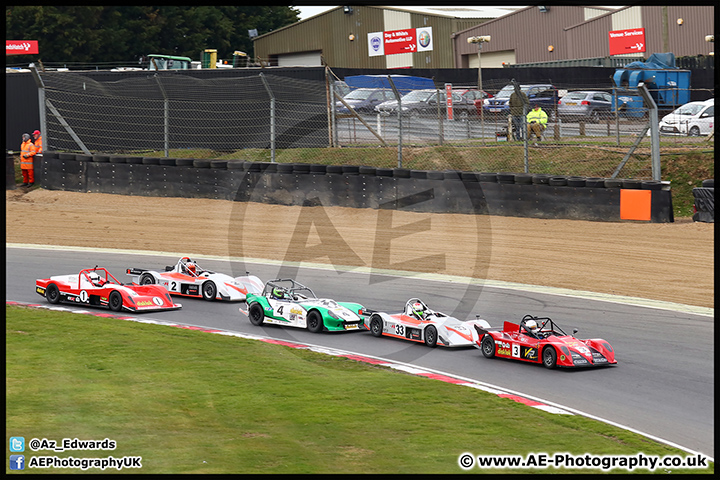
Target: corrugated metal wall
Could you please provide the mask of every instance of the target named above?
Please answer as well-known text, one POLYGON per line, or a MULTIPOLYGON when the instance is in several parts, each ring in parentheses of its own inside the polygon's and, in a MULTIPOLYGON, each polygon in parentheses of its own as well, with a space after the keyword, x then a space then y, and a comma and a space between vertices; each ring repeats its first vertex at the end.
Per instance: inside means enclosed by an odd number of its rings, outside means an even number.
POLYGON ((363 6, 352 6, 353 14, 345 14, 342 7, 335 8, 322 14, 256 38, 254 42, 254 56, 271 61, 271 65, 276 65, 278 56, 291 53, 320 52, 327 65, 337 68, 398 68, 403 67, 426 68, 454 68, 452 33, 489 20, 485 18, 469 19, 458 19, 450 17, 418 13, 385 7, 363 6), (433 50, 428 52, 368 57, 367 34, 374 32, 423 27, 432 26, 433 34, 433 50), (354 40, 350 40, 350 35, 354 35, 354 40))

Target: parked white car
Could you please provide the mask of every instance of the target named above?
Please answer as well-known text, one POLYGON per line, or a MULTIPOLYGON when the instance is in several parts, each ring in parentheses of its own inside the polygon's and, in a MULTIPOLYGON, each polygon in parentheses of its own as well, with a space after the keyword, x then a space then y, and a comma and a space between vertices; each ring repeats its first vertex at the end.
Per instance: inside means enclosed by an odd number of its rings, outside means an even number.
POLYGON ((691 136, 708 135, 714 131, 714 99, 710 99, 702 102, 690 102, 678 108, 671 113, 662 118, 659 124, 659 133, 662 135, 684 135, 691 136))

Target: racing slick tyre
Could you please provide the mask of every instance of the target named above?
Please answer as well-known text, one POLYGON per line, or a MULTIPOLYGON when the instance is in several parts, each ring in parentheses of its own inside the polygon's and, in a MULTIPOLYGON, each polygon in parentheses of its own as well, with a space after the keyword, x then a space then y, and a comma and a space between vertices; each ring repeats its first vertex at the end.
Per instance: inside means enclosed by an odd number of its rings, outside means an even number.
POLYGON ((214 282, 209 280, 204 282, 201 287, 203 299, 210 301, 215 300, 217 293, 217 288, 214 282))
POLYGON ((57 304, 60 300, 60 294, 59 289, 56 284, 52 283, 47 286, 45 293, 45 296, 48 302, 52 304, 57 304))
POLYGON ((253 325, 260 326, 264 323, 264 311, 262 306, 257 303, 253 303, 250 307, 248 315, 250 321, 253 325))
POLYGON ((425 344, 430 347, 434 347, 437 345, 437 341, 438 337, 437 330, 434 326, 430 325, 425 330, 425 344))
POLYGON ((548 345, 543 351, 542 358, 544 366, 550 369, 555 368, 557 360, 557 356, 556 352, 554 348, 548 345))
POLYGON ((116 289, 110 293, 108 304, 110 310, 117 312, 121 311, 123 306, 123 302, 122 295, 116 289))
POLYGON ((142 285, 147 285, 154 284, 155 280, 152 274, 147 273, 143 274, 142 274, 139 280, 139 284, 142 285))
POLYGON ((318 312, 313 310, 314 311, 309 312, 307 316, 307 328, 310 332, 314 333, 318 333, 323 331, 323 326, 324 328, 322 317, 318 312))
POLYGON ((493 338, 489 335, 485 335, 482 340, 481 345, 481 350, 483 354, 486 358, 493 358, 495 355, 495 342, 493 338))
POLYGON ((370 325, 370 331, 373 336, 380 337, 382 336, 383 326, 383 322, 381 318, 375 316, 371 318, 370 325))

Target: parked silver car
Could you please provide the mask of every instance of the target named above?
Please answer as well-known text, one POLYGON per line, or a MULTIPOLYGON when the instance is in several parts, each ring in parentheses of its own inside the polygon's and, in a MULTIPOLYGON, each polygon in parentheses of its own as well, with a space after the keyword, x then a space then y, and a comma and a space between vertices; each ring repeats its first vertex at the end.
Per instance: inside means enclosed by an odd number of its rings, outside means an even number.
POLYGON ((610 116, 613 99, 612 95, 606 92, 600 91, 574 91, 566 94, 558 100, 558 114, 562 120, 588 120, 594 122, 598 122, 602 119, 610 116))

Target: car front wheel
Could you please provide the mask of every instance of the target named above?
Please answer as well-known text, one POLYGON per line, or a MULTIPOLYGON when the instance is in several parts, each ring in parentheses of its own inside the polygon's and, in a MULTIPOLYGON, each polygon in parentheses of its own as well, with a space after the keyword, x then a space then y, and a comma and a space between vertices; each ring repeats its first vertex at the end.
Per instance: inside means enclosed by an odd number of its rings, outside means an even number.
POLYGON ((322 332, 323 328, 323 323, 322 318, 319 312, 315 311, 308 312, 307 321, 307 328, 310 332, 315 333, 322 332))
POLYGON ((110 293, 108 305, 112 311, 118 312, 122 310, 123 305, 123 301, 121 293, 115 290, 110 293))
POLYGON ((557 355, 553 347, 547 346, 543 351, 543 365, 548 368, 552 369, 556 367, 557 355))
POLYGON ((437 330, 434 326, 431 325, 426 328, 425 333, 425 344, 430 347, 436 347, 438 337, 437 330))
POLYGON ((381 319, 376 316, 371 318, 370 325, 370 331, 373 336, 380 337, 382 336, 383 327, 383 323, 382 319, 381 319))
POLYGON ((493 358, 495 355, 495 342, 493 338, 489 335, 485 335, 481 343, 481 348, 483 355, 487 358, 493 358))
POLYGON ((217 288, 214 282, 208 280, 201 285, 203 299, 210 301, 215 300, 217 293, 217 288))
POLYGON ((249 309, 248 316, 250 321, 253 325, 260 326, 264 323, 264 310, 262 306, 257 303, 253 303, 249 309))

